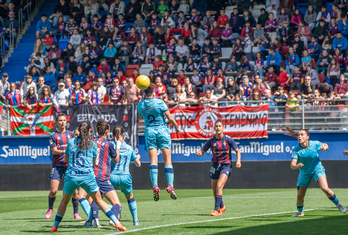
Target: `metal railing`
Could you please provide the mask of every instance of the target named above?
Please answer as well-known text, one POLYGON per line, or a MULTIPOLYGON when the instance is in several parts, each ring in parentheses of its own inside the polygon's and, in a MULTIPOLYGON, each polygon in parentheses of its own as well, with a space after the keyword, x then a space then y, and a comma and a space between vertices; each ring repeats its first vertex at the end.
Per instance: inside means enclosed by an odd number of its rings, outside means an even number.
MULTIPOLYGON (((284 106, 273 106, 274 101, 235 101, 201 102, 195 103, 181 102, 167 103, 171 108, 180 105, 185 105, 188 107, 203 105, 208 105, 216 107, 222 107, 240 105, 247 106, 251 106, 256 103, 263 104, 269 104, 268 117, 268 131, 275 131, 284 130, 284 126, 288 126, 295 130, 301 129, 318 130, 348 130, 348 99, 338 99, 334 100, 318 99, 319 100, 314 99, 312 100, 298 100, 299 106, 296 108, 291 108, 284 106)), ((144 133, 144 121, 139 119, 138 124, 138 129, 139 133, 144 133)))

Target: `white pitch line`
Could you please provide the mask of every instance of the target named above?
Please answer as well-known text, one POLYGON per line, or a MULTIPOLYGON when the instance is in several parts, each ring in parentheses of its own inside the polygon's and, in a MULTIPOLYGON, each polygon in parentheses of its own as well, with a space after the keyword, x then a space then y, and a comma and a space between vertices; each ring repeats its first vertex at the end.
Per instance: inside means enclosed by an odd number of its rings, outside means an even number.
MULTIPOLYGON (((224 218, 207 220, 199 221, 195 221, 182 223, 168 224, 156 226, 149 227, 131 230, 124 232, 120 232, 108 234, 106 235, 114 235, 122 233, 128 233, 137 232, 145 230, 155 229, 159 228, 176 226, 192 224, 199 223, 213 222, 218 221, 231 220, 247 218, 256 217, 266 216, 283 214, 292 213, 296 212, 294 211, 288 211, 286 212, 282 212, 272 213, 253 215, 246 216, 234 217, 224 218)), ((304 211, 310 211, 317 210, 318 208, 316 209, 308 209, 304 211)))

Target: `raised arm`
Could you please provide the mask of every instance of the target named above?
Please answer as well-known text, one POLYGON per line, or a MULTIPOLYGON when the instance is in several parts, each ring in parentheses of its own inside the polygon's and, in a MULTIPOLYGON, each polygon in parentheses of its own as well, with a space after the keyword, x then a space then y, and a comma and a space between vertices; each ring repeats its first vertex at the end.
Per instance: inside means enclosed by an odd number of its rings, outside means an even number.
POLYGON ((324 142, 320 148, 320 150, 325 151, 329 149, 328 145, 325 143, 324 142))
POLYGON ((140 160, 141 156, 138 154, 137 153, 137 157, 134 161, 134 162, 137 167, 141 167, 141 161, 140 160))

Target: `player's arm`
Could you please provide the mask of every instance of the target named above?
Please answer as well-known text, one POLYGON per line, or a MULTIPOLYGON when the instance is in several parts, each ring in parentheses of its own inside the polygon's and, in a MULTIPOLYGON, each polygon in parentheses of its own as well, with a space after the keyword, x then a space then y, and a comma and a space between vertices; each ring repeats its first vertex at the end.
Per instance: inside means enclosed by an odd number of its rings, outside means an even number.
POLYGON ((65 153, 65 151, 63 150, 58 150, 57 147, 51 147, 51 152, 52 150, 53 155, 61 155, 65 153))
POLYGON ((69 163, 69 156, 66 152, 64 155, 64 161, 65 163, 69 163))
POLYGON ((209 139, 205 144, 202 149, 196 152, 196 156, 200 156, 198 157, 202 156, 205 152, 207 152, 211 145, 212 141, 212 139, 209 139))
POLYGON ((141 156, 138 154, 135 156, 137 157, 134 161, 134 162, 137 167, 141 167, 141 161, 140 160, 141 156))
POLYGON ((236 168, 241 168, 241 153, 239 149, 237 148, 233 150, 235 151, 237 157, 236 168))
POLYGON ((171 122, 172 125, 174 125, 177 134, 180 133, 180 130, 178 125, 172 115, 171 115, 169 110, 168 109, 165 113, 165 114, 170 122, 171 122))
POLYGON ((203 155, 206 151, 205 151, 202 149, 196 152, 196 156, 200 156, 199 157, 203 155))
POLYGON ((296 170, 302 168, 304 165, 301 163, 297 164, 297 159, 292 159, 291 162, 290 167, 292 170, 296 170))
POLYGON ((343 153, 344 155, 348 155, 348 150, 344 150, 343 153))

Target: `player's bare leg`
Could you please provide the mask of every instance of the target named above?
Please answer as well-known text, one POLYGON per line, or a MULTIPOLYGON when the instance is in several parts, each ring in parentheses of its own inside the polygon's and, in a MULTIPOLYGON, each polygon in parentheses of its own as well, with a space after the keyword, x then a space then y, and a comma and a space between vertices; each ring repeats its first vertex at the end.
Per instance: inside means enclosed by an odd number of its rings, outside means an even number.
POLYGON ((347 208, 341 205, 338 200, 334 192, 330 189, 328 185, 327 178, 324 176, 320 176, 317 181, 321 189, 327 196, 336 206, 342 213, 346 213, 347 212, 347 208))
POLYGON ((303 217, 304 215, 304 211, 303 213, 304 207, 304 199, 307 189, 307 187, 298 187, 297 194, 297 212, 293 215, 291 216, 294 217, 303 217))
POLYGON ((150 176, 152 184, 154 200, 157 201, 159 200, 159 194, 160 190, 158 186, 158 164, 157 149, 150 149, 147 151, 150 159, 150 176))
POLYGON ((213 211, 211 212, 211 216, 217 216, 222 214, 226 209, 225 204, 224 206, 222 198, 223 194, 223 189, 228 179, 228 176, 225 174, 220 174, 219 179, 217 180, 212 179, 211 182, 214 195, 215 199, 215 207, 213 211))
POLYGON ((162 149, 161 152, 162 150, 163 159, 165 167, 165 172, 167 180, 168 185, 166 189, 166 191, 170 194, 171 198, 175 200, 177 199, 177 195, 176 195, 173 183, 174 183, 174 172, 171 159, 171 149, 162 149))
POLYGON ((60 182, 59 180, 50 180, 50 184, 49 201, 49 208, 47 212, 46 211, 45 219, 50 219, 51 216, 53 211, 54 202, 56 198, 56 194, 57 194, 60 182))

